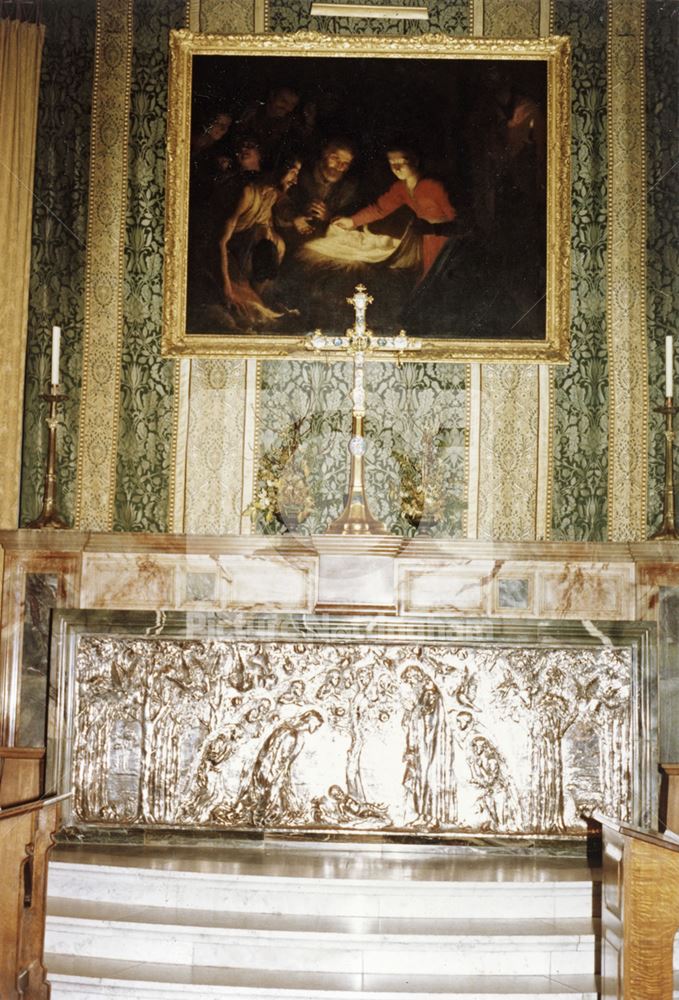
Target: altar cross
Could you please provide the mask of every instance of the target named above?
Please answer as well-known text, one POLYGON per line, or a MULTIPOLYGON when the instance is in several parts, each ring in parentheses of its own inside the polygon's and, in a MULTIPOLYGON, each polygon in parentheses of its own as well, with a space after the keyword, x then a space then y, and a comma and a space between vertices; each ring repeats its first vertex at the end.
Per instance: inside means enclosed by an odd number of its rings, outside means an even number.
POLYGON ((355 310, 354 326, 346 330, 344 336, 326 336, 319 329, 306 338, 306 347, 316 352, 328 351, 345 353, 351 357, 353 364, 352 415, 352 432, 348 448, 350 456, 350 472, 347 502, 340 516, 326 528, 326 533, 344 535, 375 535, 388 534, 386 527, 371 514, 366 497, 364 469, 364 457, 367 447, 364 431, 366 400, 364 380, 364 367, 367 353, 375 352, 396 353, 398 364, 406 354, 420 350, 422 345, 420 340, 410 340, 403 329, 395 336, 376 336, 366 325, 366 307, 374 301, 363 284, 358 284, 355 289, 354 296, 346 300, 355 310))

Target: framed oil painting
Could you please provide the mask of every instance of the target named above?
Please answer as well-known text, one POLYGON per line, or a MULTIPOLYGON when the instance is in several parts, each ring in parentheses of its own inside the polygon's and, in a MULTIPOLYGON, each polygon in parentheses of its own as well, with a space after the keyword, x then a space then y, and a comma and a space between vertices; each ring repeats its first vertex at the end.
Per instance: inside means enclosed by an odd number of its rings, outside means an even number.
POLYGON ((171 35, 163 350, 169 356, 285 357, 305 354, 305 337, 315 329, 337 336, 353 323, 346 299, 361 282, 375 299, 368 313, 369 327, 378 335, 390 336, 402 330, 422 341, 420 360, 565 362, 568 358, 570 209, 569 47, 567 38, 509 41, 432 36, 413 39, 340 38, 311 34, 287 36, 203 36, 179 30, 171 35))

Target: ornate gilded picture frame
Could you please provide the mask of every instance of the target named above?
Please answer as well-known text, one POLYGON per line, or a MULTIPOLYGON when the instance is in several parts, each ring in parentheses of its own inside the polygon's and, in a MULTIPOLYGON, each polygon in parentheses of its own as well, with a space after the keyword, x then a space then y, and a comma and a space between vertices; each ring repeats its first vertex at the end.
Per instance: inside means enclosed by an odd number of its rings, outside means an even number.
POLYGON ((361 281, 375 298, 368 319, 375 334, 389 336, 402 329, 423 341, 418 360, 566 362, 569 350, 570 240, 570 52, 567 38, 507 41, 436 36, 402 39, 329 37, 312 34, 285 36, 202 36, 179 30, 171 34, 168 133, 163 353, 170 356, 303 357, 309 331, 342 334, 353 318, 344 301, 361 281))

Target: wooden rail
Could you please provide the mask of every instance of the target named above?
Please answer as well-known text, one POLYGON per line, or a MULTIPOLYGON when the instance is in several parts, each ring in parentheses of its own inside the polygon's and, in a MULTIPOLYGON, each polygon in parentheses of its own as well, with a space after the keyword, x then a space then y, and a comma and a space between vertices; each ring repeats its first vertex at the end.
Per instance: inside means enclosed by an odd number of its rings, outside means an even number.
POLYGON ((37 800, 43 792, 43 776, 45 753, 44 748, 0 747, 0 809, 37 800))
POLYGON ((48 858, 58 826, 61 801, 68 798, 69 794, 49 799, 36 801, 0 811, 0 915, 0 996, 5 1000, 48 1000, 50 993, 43 961, 48 858))
POLYGON ((602 824, 603 844, 602 960, 601 1000, 673 1000, 673 951, 675 935, 679 927, 679 842, 672 841, 661 834, 628 826, 595 814, 595 819, 602 824))

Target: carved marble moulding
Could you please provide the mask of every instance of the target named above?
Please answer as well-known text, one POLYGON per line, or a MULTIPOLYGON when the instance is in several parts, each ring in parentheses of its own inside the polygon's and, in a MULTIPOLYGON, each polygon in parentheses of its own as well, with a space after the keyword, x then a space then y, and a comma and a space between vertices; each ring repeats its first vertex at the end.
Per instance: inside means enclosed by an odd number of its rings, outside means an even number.
POLYGON ((54 707, 49 771, 55 788, 75 790, 67 822, 76 827, 130 827, 333 832, 360 831, 362 835, 521 836, 544 838, 583 835, 593 809, 632 822, 648 822, 653 798, 656 733, 655 661, 650 626, 640 623, 507 622, 398 619, 373 620, 303 616, 65 612, 57 614, 53 652, 60 701, 54 707))

